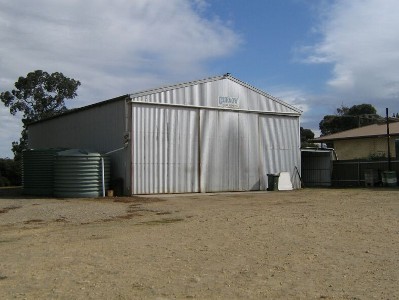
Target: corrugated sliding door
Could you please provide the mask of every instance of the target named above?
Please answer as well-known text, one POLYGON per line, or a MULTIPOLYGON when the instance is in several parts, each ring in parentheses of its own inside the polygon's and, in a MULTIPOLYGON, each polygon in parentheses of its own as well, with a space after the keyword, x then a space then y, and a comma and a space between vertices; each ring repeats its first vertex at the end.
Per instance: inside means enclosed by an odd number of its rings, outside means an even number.
POLYGON ((239 169, 238 156, 238 114, 233 112, 228 112, 213 110, 201 110, 200 114, 201 132, 201 148, 200 152, 201 170, 200 180, 201 184, 201 192, 234 191, 239 190, 239 178, 238 173, 239 169))
POLYGON ((182 108, 169 108, 160 106, 140 105, 133 104, 132 111, 132 194, 138 194, 199 192, 198 161, 198 110, 182 108))
MULTIPOLYGON (((273 174, 281 172, 290 172, 292 178, 294 179, 295 172, 293 171, 296 165, 300 170, 300 158, 298 118, 279 116, 264 116, 260 115, 259 118, 260 154, 260 189, 263 190, 267 189, 268 181, 267 174, 273 174)), ((294 186, 297 186, 295 182, 293 182, 294 186)))
POLYGON ((200 178, 201 186, 201 192, 234 191, 259 190, 258 147, 259 147, 257 130, 258 128, 257 115, 225 111, 201 110, 200 117, 201 130, 200 133, 200 143, 201 148, 200 152, 201 172, 200 178))
POLYGON ((239 191, 245 191, 258 190, 260 189, 259 170, 259 143, 258 120, 258 114, 248 113, 240 113, 239 116, 239 174, 240 178, 239 183, 239 191))

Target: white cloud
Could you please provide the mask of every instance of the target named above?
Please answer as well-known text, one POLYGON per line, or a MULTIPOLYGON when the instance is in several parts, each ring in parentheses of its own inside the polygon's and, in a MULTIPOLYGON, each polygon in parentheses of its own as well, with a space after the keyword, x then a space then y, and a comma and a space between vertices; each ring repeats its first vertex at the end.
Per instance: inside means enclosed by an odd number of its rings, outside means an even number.
POLYGON ((399 4, 398 0, 353 0, 349 1, 343 0, 336 0, 333 4, 326 6, 322 15, 323 19, 320 25, 321 42, 313 47, 307 61, 313 63, 329 63, 333 65, 333 77, 327 82, 333 91, 359 99, 393 99, 399 97, 399 30, 399 19, 397 15, 399 4))
POLYGON ((286 86, 272 86, 264 89, 266 90, 276 97, 287 103, 292 105, 302 110, 301 121, 301 126, 305 128, 310 129, 318 136, 320 132, 318 125, 321 113, 320 110, 320 106, 325 105, 327 101, 322 101, 323 97, 309 94, 305 91, 298 88, 286 86))
POLYGON ((306 93, 299 89, 290 87, 282 86, 277 86, 266 89, 274 96, 289 104, 290 104, 298 108, 304 113, 306 113, 309 109, 309 105, 308 100, 306 97, 306 93))
MULTIPOLYGON (((166 83, 174 83, 184 80, 196 79, 208 74, 207 62, 214 58, 226 56, 235 51, 241 40, 237 34, 219 19, 209 19, 204 16, 208 7, 207 2, 203 0, 192 1, 188 0, 118 0, 114 1, 96 0, 79 1, 73 0, 39 0, 35 1, 25 0, 16 1, 0 0, 0 47, 1 91, 12 89, 17 78, 37 69, 53 72, 58 71, 69 77, 80 80, 82 84, 78 91, 79 97, 70 107, 79 106, 166 83)), ((10 152, 3 152, 4 145, 9 148, 12 140, 19 135, 19 129, 17 134, 1 132, 0 157, 4 155, 11 156, 10 152)), ((1 103, 0 109, 1 123, 7 122, 4 108, 1 103)))

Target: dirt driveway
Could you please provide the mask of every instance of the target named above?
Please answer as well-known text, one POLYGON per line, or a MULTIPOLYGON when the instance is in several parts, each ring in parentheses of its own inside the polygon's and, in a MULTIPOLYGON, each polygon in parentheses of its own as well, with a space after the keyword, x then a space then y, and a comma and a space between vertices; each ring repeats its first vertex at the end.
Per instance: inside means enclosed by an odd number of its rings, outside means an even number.
POLYGON ((288 192, 235 193, 228 194, 163 196, 158 198, 53 199, 26 199, 0 196, 0 299, 205 299, 399 299, 399 190, 367 189, 304 189, 288 192))

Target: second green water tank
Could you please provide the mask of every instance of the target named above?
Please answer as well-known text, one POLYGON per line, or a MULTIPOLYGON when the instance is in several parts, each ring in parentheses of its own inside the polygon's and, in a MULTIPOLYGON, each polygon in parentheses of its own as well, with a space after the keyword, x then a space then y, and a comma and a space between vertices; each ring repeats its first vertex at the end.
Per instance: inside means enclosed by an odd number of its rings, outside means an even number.
POLYGON ((110 178, 110 161, 109 157, 99 153, 76 149, 59 152, 55 155, 54 174, 54 196, 59 197, 101 197, 103 192, 103 161, 104 163, 104 171, 105 191, 109 190, 110 178))

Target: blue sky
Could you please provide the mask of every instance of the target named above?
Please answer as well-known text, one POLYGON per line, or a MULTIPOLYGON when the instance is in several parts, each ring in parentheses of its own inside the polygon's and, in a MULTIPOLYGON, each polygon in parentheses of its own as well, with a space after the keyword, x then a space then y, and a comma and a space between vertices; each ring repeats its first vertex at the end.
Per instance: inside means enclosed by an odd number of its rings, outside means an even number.
MULTIPOLYGON (((296 48, 314 42, 316 35, 311 33, 312 23, 316 20, 312 15, 312 7, 301 1, 228 1, 216 0, 211 3, 215 13, 225 17, 237 34, 242 38, 242 42, 234 55, 216 64, 220 68, 232 68, 231 73, 239 73, 243 77, 251 78, 256 85, 282 85, 295 85, 299 83, 317 88, 320 84, 303 76, 304 65, 295 62, 296 48)), ((313 79, 318 77, 312 75, 313 79)))
MULTIPOLYGON (((235 77, 302 109, 301 125, 318 133, 318 124, 325 114, 333 114, 338 107, 364 103, 372 103, 382 115, 388 106, 391 112, 398 112, 399 84, 399 17, 399 0, 274 0, 251 1, 225 0, 117 0, 113 1, 97 0, 76 1, 64 0, 22 0, 16 1, 0 0, 0 91, 11 90, 17 78, 37 69, 53 72, 58 71, 69 77, 80 80, 82 84, 78 91, 79 97, 67 103, 70 108, 83 106, 113 97, 154 87, 204 78, 229 72, 235 77)), ((18 140, 21 129, 20 116, 12 116, 1 102, 0 107, 0 157, 12 157, 11 142, 18 140)))

